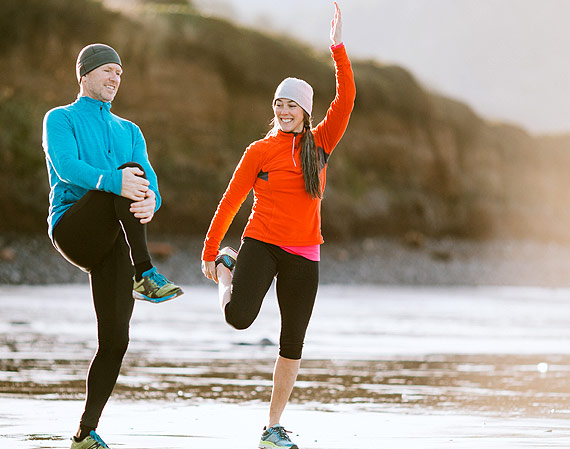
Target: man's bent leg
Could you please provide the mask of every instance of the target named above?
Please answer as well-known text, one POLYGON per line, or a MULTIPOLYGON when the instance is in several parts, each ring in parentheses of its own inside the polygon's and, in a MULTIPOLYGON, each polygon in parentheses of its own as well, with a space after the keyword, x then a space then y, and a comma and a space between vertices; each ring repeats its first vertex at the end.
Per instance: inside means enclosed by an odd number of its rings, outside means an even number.
MULTIPOLYGON (((142 273, 152 268, 151 258, 147 246, 147 235, 146 224, 142 224, 138 218, 130 211, 130 206, 133 200, 120 196, 115 196, 114 204, 116 216, 120 220, 130 248, 132 262, 135 267, 137 279, 140 279, 142 273)), ((133 162, 129 162, 120 166, 119 169, 130 167, 138 168, 144 172, 143 168, 140 164, 133 162)), ((146 179, 145 175, 141 176, 146 179)))
MULTIPOLYGON (((114 204, 117 217, 120 221, 126 238, 130 248, 132 262, 135 268, 135 281, 133 287, 133 294, 136 299, 140 299, 156 303, 160 303, 177 297, 183 294, 182 289, 157 272, 153 266, 147 245, 146 224, 142 224, 139 219, 129 210, 132 203, 130 199, 119 196, 115 196, 114 204)), ((130 167, 136 167, 143 171, 145 170, 137 163, 131 162, 122 165, 119 169, 130 167)))
POLYGON ((147 245, 147 228, 146 224, 141 224, 139 219, 130 211, 131 200, 120 196, 114 196, 114 206, 118 220, 121 222, 124 233, 129 246, 132 263, 135 267, 138 279, 142 273, 153 267, 147 245))

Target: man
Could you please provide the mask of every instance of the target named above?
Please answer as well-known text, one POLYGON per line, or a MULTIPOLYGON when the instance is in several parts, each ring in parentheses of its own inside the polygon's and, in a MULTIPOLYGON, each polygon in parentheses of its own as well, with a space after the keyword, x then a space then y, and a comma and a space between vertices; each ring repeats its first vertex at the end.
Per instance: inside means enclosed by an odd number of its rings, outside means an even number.
POLYGON ((95 431, 103 409, 114 387, 129 340, 129 324, 134 305, 134 298, 160 303, 181 295, 182 290, 156 271, 152 264, 146 242, 146 224, 150 222, 161 203, 156 174, 150 164, 143 135, 136 125, 111 113, 109 109, 121 83, 122 65, 119 55, 113 48, 103 44, 91 44, 82 49, 78 56, 76 72, 80 90, 77 100, 72 104, 52 109, 44 117, 43 142, 51 190, 48 223, 48 232, 55 247, 67 260, 89 274, 98 328, 98 348, 88 371, 85 409, 77 433, 73 438, 71 449, 109 448, 95 431))

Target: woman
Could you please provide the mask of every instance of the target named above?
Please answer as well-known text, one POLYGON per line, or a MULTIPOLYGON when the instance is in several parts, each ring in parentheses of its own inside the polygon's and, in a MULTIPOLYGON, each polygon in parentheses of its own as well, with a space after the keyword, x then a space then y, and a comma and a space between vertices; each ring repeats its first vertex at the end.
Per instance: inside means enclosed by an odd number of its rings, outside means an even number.
POLYGON ((355 88, 352 70, 341 37, 341 13, 335 1, 335 14, 331 24, 331 52, 335 63, 336 95, 323 121, 312 129, 311 122, 313 91, 309 83, 295 78, 287 78, 277 87, 273 102, 273 127, 264 139, 254 142, 246 149, 220 202, 207 234, 202 254, 202 269, 206 277, 218 283, 220 305, 228 323, 238 329, 250 327, 258 314, 264 297, 275 276, 277 296, 281 315, 281 328, 279 354, 275 366, 268 425, 264 428, 259 448, 296 448, 279 422, 292 390, 299 370, 302 348, 318 287, 318 264, 322 242, 320 209, 325 183, 328 158, 344 133, 354 104, 355 88), (219 246, 241 205, 253 187, 255 199, 239 252, 228 247, 218 252, 219 246))

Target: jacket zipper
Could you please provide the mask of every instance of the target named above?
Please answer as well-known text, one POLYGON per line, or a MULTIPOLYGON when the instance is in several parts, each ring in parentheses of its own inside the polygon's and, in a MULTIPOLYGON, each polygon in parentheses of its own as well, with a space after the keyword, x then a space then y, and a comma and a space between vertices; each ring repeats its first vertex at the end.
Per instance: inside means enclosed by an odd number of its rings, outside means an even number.
POLYGON ((103 105, 100 106, 101 118, 105 125, 107 133, 107 145, 106 151, 107 149, 107 154, 110 155, 111 153, 111 130, 110 121, 105 118, 104 107, 103 105))
POLYGON ((295 144, 296 137, 298 134, 299 133, 294 133, 293 134, 292 152, 292 154, 291 152, 293 162, 295 167, 297 167, 296 162, 294 158, 295 144))

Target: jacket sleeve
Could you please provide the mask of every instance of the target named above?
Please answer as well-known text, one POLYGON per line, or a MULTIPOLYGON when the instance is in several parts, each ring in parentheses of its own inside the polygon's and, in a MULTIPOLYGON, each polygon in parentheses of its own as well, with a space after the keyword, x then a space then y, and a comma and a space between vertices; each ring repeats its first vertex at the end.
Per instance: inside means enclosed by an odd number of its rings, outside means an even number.
POLYGON ((329 108, 324 119, 315 127, 314 132, 316 140, 323 145, 323 149, 330 154, 341 139, 347 127, 350 116, 353 109, 356 95, 356 91, 353 72, 350 61, 347 55, 344 45, 340 45, 331 47, 331 52, 334 62, 335 67, 336 89, 336 95, 329 108))
POLYGON ((122 186, 122 173, 118 170, 105 170, 94 167, 79 159, 79 153, 71 121, 64 111, 59 109, 54 109, 45 115, 43 127, 43 145, 46 157, 53 167, 58 177, 64 182, 78 186, 88 190, 98 190, 110 192, 120 195, 122 186))
POLYGON ((252 143, 246 150, 236 168, 226 190, 219 203, 206 236, 202 253, 202 260, 207 261, 213 261, 217 255, 219 246, 239 209, 247 197, 248 193, 253 187, 261 167, 260 151, 256 151, 255 143, 252 143))
POLYGON ((137 125, 133 124, 133 161, 139 163, 143 168, 147 178, 150 183, 149 188, 154 191, 156 197, 156 201, 155 212, 160 208, 162 200, 159 192, 157 176, 153 168, 150 163, 147 150, 146 142, 141 130, 137 125))

